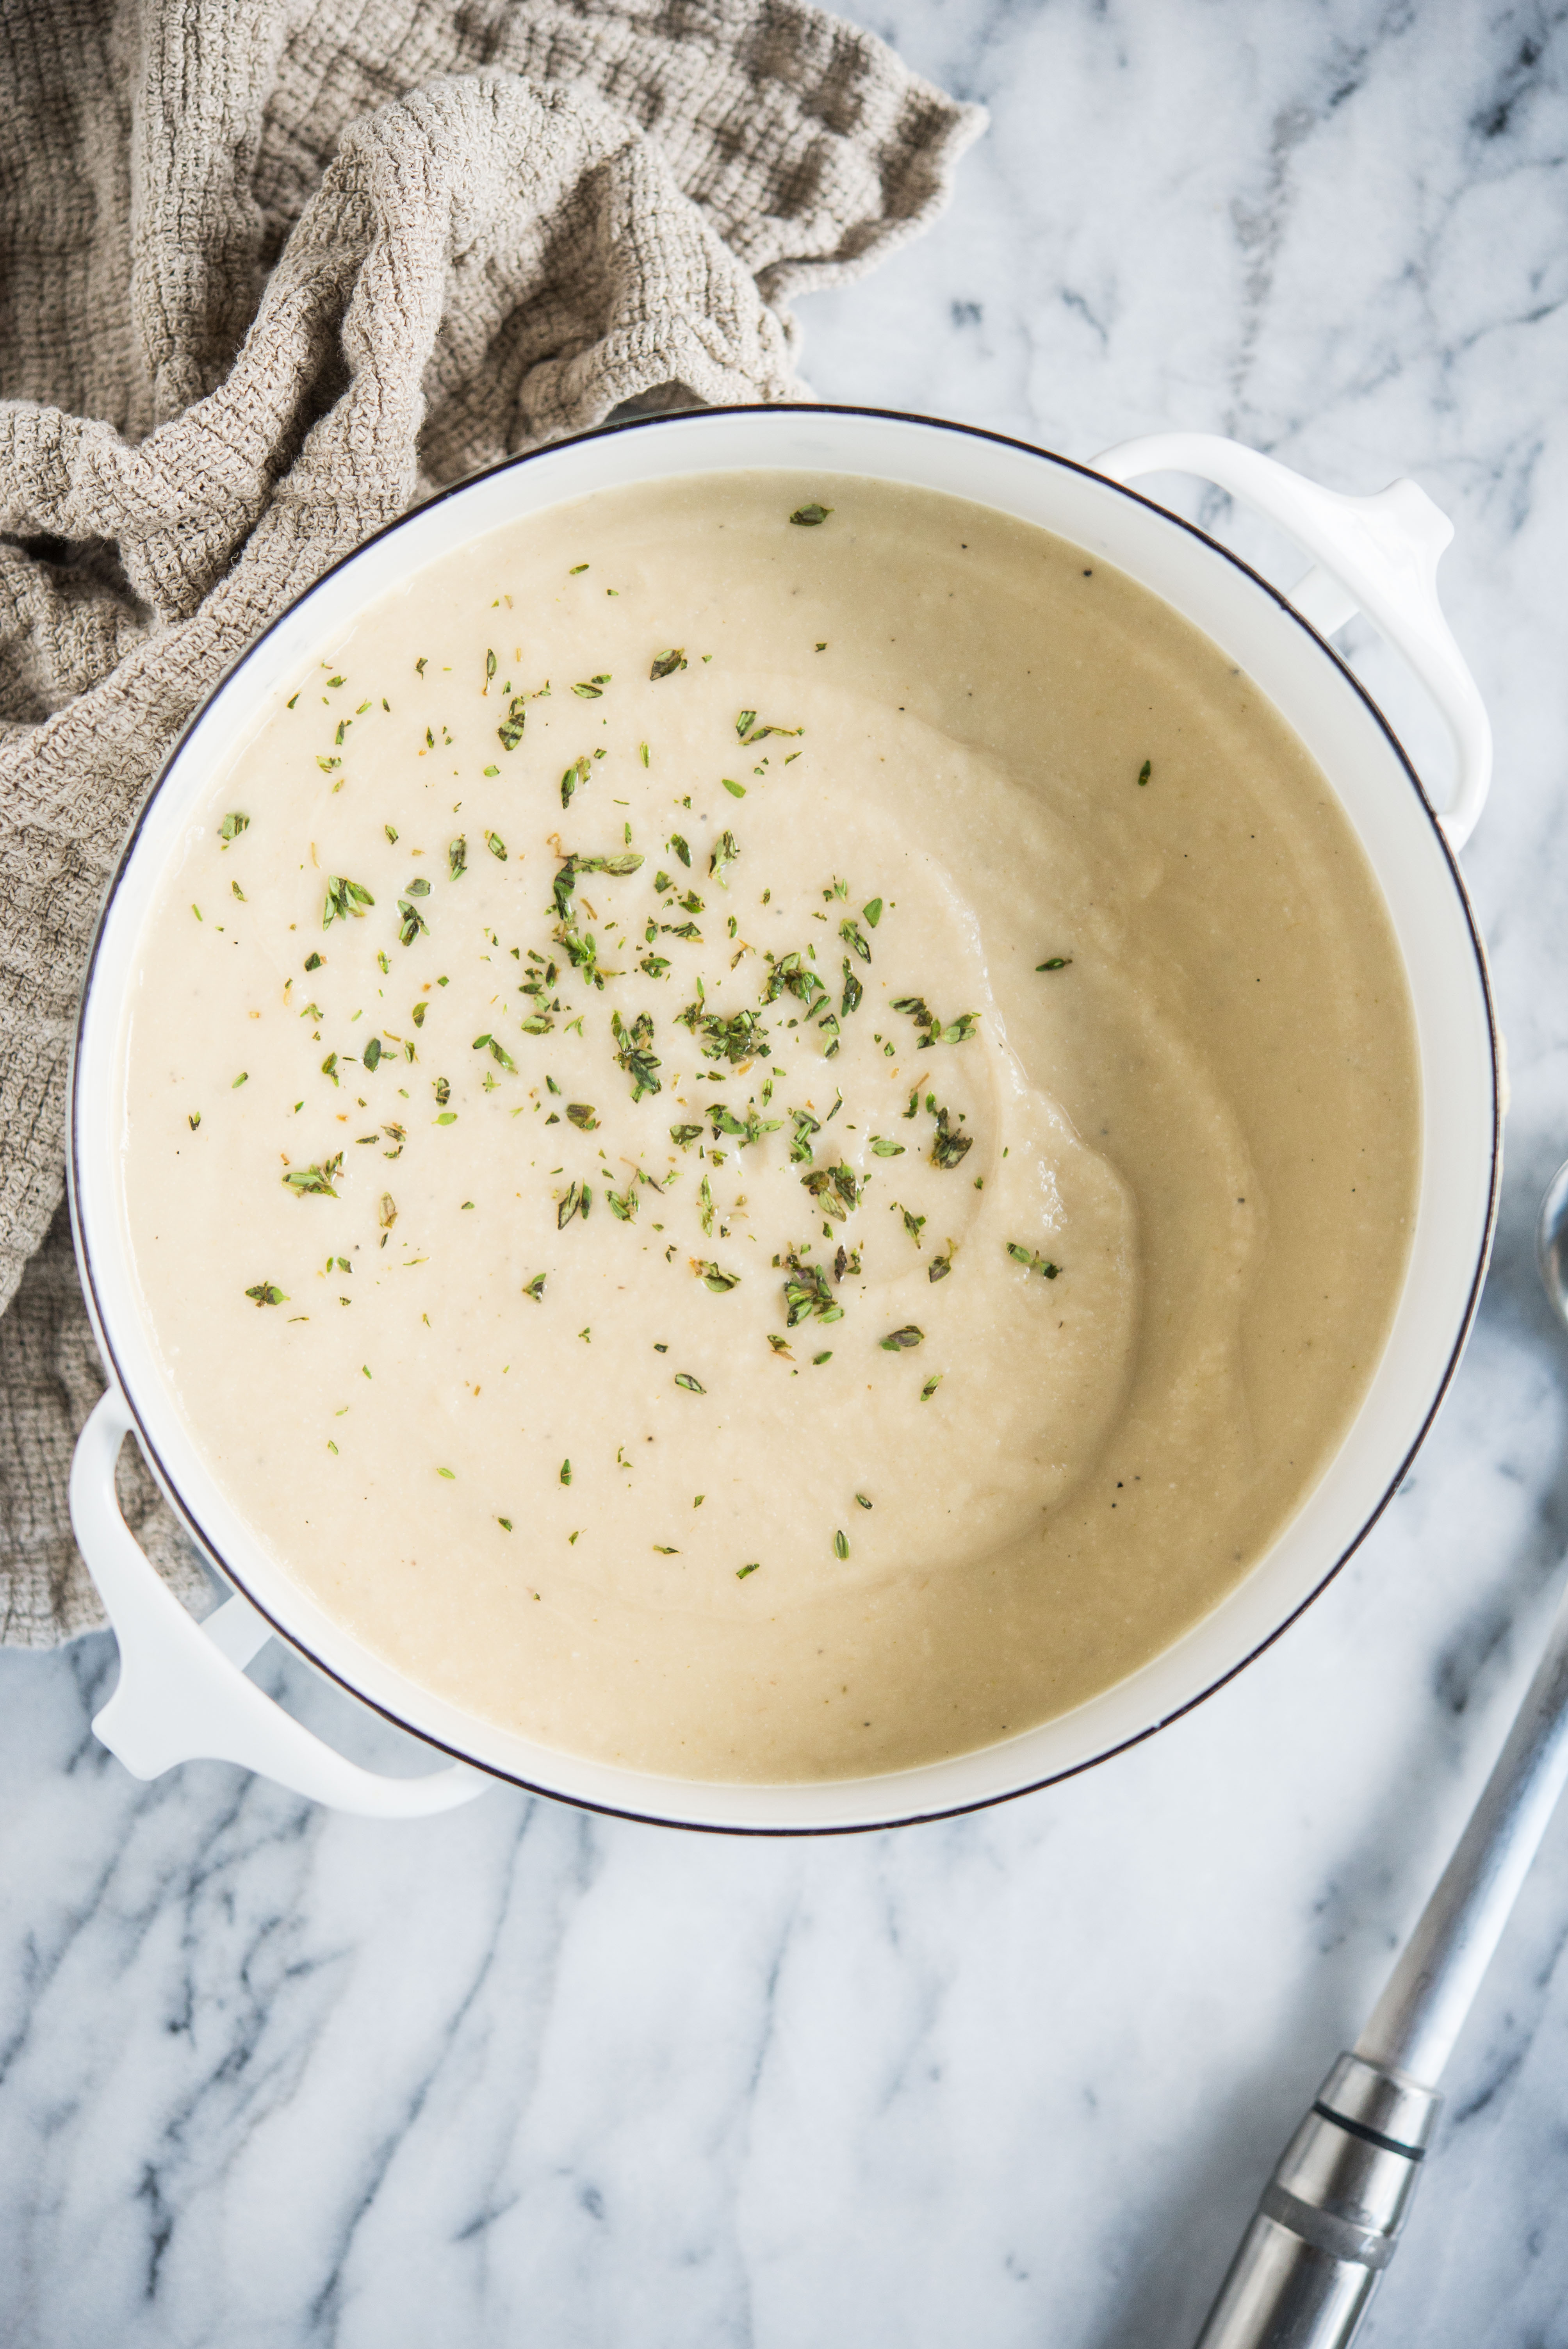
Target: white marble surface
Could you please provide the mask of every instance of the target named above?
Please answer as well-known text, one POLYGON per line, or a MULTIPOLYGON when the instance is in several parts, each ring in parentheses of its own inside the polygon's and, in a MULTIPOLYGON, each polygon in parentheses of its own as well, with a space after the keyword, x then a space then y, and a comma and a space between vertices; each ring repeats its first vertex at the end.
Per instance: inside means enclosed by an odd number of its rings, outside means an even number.
MULTIPOLYGON (((104 1639, 55 1657, 0 1655, 0 2337, 10 2349, 421 2349, 435 2341, 476 2349, 1181 2349, 1216 2282, 1262 2177, 1331 2056, 1352 2034, 1489 1763, 1544 1624, 1568 1527, 1568 1355, 1536 1299, 1527 1240, 1536 1191, 1568 1143, 1565 723, 1568 38, 1560 9, 1444 0, 887 0, 870 19, 921 67, 995 111, 946 222, 866 285, 807 305, 808 365, 821 393, 975 419, 1077 454, 1162 425, 1227 429, 1355 492, 1410 470, 1458 520, 1444 594, 1496 718, 1499 780, 1467 864, 1491 945, 1515 1080, 1507 1202, 1497 1260, 1467 1366, 1407 1492, 1328 1595, 1236 1684, 1152 1743, 1068 1785, 960 1823, 820 1845, 731 1843, 606 1822, 500 1792, 454 1817, 395 1828, 335 1819, 216 1764, 135 1785, 87 1732, 114 1668, 104 1639)), ((1568 2341, 1568 1987, 1553 1977, 1568 1933, 1568 1818, 1553 1834, 1453 2065, 1448 2121, 1366 2339, 1436 2349, 1556 2349, 1568 2341)))

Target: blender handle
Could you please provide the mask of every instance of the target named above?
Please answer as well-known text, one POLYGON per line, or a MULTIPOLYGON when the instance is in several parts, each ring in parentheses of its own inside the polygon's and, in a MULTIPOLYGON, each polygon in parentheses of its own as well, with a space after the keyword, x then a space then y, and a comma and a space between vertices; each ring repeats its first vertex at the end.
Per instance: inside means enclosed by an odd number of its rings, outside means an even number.
POLYGON ((1491 732, 1479 689, 1443 616, 1435 584, 1439 559, 1453 537, 1453 523, 1415 481, 1402 478, 1374 496, 1354 497, 1325 488, 1258 451, 1215 434, 1173 432, 1140 438, 1110 447, 1091 460, 1091 470, 1125 485, 1153 472, 1188 472, 1212 482, 1274 522, 1313 554, 1315 564, 1287 593, 1288 603, 1326 638, 1360 611, 1403 656, 1438 706, 1454 744, 1457 780, 1451 803, 1437 819, 1454 851, 1463 847, 1482 811, 1491 777, 1491 732))
POLYGON ((120 1513, 115 1491, 115 1470, 122 1442, 134 1424, 127 1403, 112 1384, 93 1409, 77 1443, 70 1475, 70 1511, 77 1540, 114 1625, 121 1668, 116 1691, 91 1724, 97 1735, 135 1777, 151 1779, 181 1761, 204 1758, 230 1761, 334 1808, 367 1816, 398 1818, 429 1816, 471 1800, 490 1782, 461 1763, 414 1778, 394 1778, 353 1764, 290 1715, 245 1676, 244 1667, 272 1635, 272 1626, 237 1592, 201 1623, 181 1604, 136 1541, 120 1513))

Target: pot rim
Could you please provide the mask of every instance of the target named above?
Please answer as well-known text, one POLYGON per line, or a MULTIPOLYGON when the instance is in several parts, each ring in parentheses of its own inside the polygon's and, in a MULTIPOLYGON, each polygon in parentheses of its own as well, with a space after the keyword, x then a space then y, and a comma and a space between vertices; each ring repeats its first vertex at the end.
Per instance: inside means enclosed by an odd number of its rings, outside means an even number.
MULTIPOLYGON (((1381 1518, 1420 1448, 1459 1370, 1479 1307, 1499 1215, 1503 1105, 1499 1030, 1483 943, 1457 857, 1408 756, 1377 700, 1338 652, 1271 582, 1224 543, 1142 492, 1078 460, 1010 435, 953 419, 855 403, 778 402, 665 412, 607 422, 480 469, 385 523, 321 572, 254 637, 193 709, 165 757, 126 840, 104 894, 83 974, 67 1077, 67 1183, 77 1267, 97 1343, 133 1419, 139 1444, 160 1488, 201 1553, 263 1619, 275 1637, 353 1699, 422 1744, 531 1795, 634 1823, 715 1835, 784 1837, 864 1834, 961 1816, 1066 1782, 1142 1744, 1210 1699, 1265 1652, 1327 1588, 1381 1518), (191 737, 217 700, 310 595, 374 546, 459 494, 566 449, 631 433, 700 429, 713 417, 774 415, 862 419, 957 436, 1004 448, 1081 477, 1150 512, 1233 566, 1299 629, 1361 702, 1392 753, 1438 845, 1460 910, 1485 1012, 1491 1084, 1487 1205, 1476 1259, 1454 1337, 1418 1427, 1371 1511, 1318 1578, 1267 1633, 1199 1690, 1142 1727, 1077 1760, 1017 1785, 867 1819, 803 1823, 679 1818, 543 1785, 412 1723, 319 1655, 263 1604, 205 1533, 171 1476, 146 1425, 105 1317, 80 1207, 78 1086, 85 1024, 108 918, 152 809, 191 737)), ((903 1772, 825 1783, 896 1785, 903 1772)), ((663 1776, 619 1764, 624 1774, 664 1785, 663 1776)), ((1331 1454, 1310 1490, 1315 1491, 1334 1467, 1331 1454)))

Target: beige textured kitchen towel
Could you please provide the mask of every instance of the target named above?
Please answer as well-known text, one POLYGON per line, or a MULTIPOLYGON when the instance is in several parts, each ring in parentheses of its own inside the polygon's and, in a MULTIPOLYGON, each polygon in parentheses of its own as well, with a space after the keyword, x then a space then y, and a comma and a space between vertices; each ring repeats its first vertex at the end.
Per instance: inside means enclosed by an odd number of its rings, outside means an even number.
MULTIPOLYGON (((129 826, 182 721, 248 641, 321 570, 431 488, 637 403, 657 406, 799 398, 787 297, 852 277, 930 221, 982 116, 913 77, 878 40, 792 0, 3 0, 0 56, 0 1640, 48 1645, 103 1619, 68 1529, 67 1483, 73 1438, 103 1384, 75 1274, 63 1198, 64 1079, 79 975, 102 891, 129 826)), ((130 1445, 120 1463, 125 1509, 165 1573, 193 1596, 202 1577, 130 1445)))

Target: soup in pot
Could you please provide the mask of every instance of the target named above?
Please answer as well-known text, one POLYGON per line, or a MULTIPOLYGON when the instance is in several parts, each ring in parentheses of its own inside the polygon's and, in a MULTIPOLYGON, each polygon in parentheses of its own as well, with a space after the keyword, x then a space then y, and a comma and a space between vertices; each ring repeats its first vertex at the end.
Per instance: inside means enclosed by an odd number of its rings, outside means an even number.
POLYGON ((855 478, 751 471, 609 491, 497 532, 408 579, 294 679, 200 811, 146 937, 125 1034, 123 1133, 129 1241, 169 1382, 221 1485, 285 1572, 379 1656, 465 1711, 550 1745, 656 1773, 758 1782, 843 1777, 918 1764, 1010 1736, 1086 1701, 1168 1647, 1249 1572, 1321 1475, 1366 1391, 1400 1290, 1420 1170, 1414 1028, 1399 952, 1370 868, 1324 775, 1274 709, 1212 642, 1123 574, 1039 528, 937 493, 855 478))

